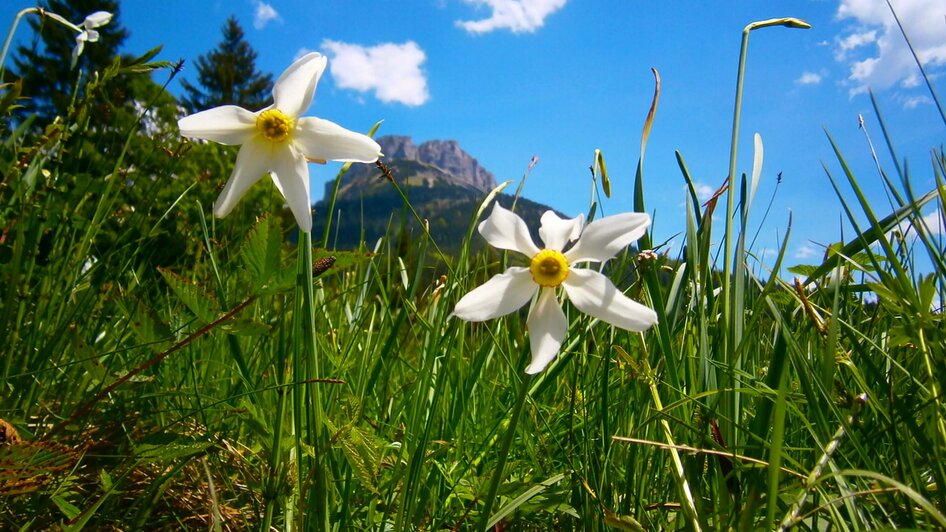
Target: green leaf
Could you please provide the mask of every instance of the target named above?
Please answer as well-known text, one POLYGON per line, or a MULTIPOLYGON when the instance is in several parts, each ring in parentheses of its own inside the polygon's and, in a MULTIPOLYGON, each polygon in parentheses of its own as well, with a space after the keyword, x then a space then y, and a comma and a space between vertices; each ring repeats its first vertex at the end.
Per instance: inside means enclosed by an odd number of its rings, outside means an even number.
POLYGON ((643 532, 645 529, 639 522, 632 517, 627 515, 618 515, 610 513, 606 513, 604 517, 604 522, 608 527, 620 530, 632 532, 643 532))
POLYGON ((487 524, 487 528, 491 528, 529 500, 538 495, 559 482, 564 478, 564 474, 558 474, 543 481, 529 488, 502 508, 496 513, 491 516, 487 524))
POLYGON ((72 520, 78 517, 81 513, 80 509, 63 498, 62 496, 57 495, 52 497, 53 502, 66 517, 68 520, 72 520))
POLYGON ((204 452, 214 444, 210 442, 186 443, 172 442, 174 443, 150 444, 142 444, 135 447, 134 456, 140 461, 146 463, 152 462, 173 461, 183 458, 193 456, 204 452))
POLYGON ((263 291, 286 269, 281 267, 281 247, 283 239, 282 231, 277 218, 270 216, 263 216, 249 233, 240 250, 240 256, 244 267, 251 276, 253 287, 259 291, 263 291))
POLYGON ((158 270, 164 278, 177 298, 196 316, 204 323, 208 323, 213 321, 220 315, 220 310, 212 296, 195 284, 169 270, 159 267, 158 270))
POLYGON ((231 319, 220 326, 221 330, 229 334, 233 334, 245 336, 257 336, 266 334, 270 331, 270 327, 262 323, 249 319, 231 319))
POLYGON ((803 284, 807 285, 817 278, 823 276, 836 267, 839 261, 844 260, 842 256, 850 257, 863 252, 880 239, 886 234, 898 227, 900 223, 912 213, 919 210, 928 202, 937 197, 938 190, 934 189, 912 203, 898 209, 886 217, 878 221, 876 226, 872 226, 861 234, 856 236, 839 250, 837 254, 831 256, 813 272, 809 274, 803 284))
POLYGON ((789 272, 799 275, 809 276, 813 273, 818 270, 818 266, 812 265, 798 265, 787 268, 789 272))
POLYGON ((144 302, 134 296, 127 296, 120 301, 120 305, 134 332, 141 342, 148 345, 155 354, 163 351, 163 345, 172 338, 171 330, 163 320, 144 302))

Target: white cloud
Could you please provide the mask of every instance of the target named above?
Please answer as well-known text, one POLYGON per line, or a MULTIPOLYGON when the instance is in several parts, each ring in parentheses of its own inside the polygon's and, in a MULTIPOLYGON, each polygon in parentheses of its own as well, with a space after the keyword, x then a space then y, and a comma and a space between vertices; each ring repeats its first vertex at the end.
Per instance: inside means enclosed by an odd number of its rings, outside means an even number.
MULTIPOLYGON (((944 226, 946 223, 942 214, 938 209, 927 213, 922 216, 923 227, 927 234, 934 235, 942 235, 946 234, 944 226)), ((913 223, 905 220, 898 228, 905 238, 914 238, 918 236, 913 223)))
POLYGON ((803 72, 800 77, 794 82, 799 85, 819 85, 824 77, 820 74, 812 72, 803 72))
POLYGON ((337 87, 363 92, 372 92, 377 99, 385 103, 395 102, 410 106, 421 106, 429 100, 429 95, 426 76, 421 67, 426 58, 426 54, 413 40, 402 44, 385 43, 370 47, 329 40, 324 40, 321 46, 331 55, 330 68, 337 87))
MULTIPOLYGON (((926 235, 934 237, 940 237, 946 234, 946 217, 937 209, 922 215, 922 228, 926 235)), ((888 240, 895 242, 901 239, 908 241, 913 241, 919 238, 917 227, 920 224, 914 224, 912 219, 906 219, 897 224, 887 235, 888 240)))
POLYGON ((303 48, 298 49, 295 55, 294 54, 293 62, 299 59, 303 56, 307 54, 312 52, 316 52, 316 50, 313 50, 305 47, 301 47, 303 48))
POLYGON ((819 254, 819 251, 813 247, 807 244, 803 244, 796 250, 794 254, 794 258, 799 259, 807 259, 815 256, 819 254))
POLYGON ((254 0, 255 9, 253 25, 258 30, 263 29, 269 22, 282 20, 279 13, 269 4, 260 0, 254 0))
POLYGON ((543 26, 546 18, 566 5, 567 0, 464 0, 470 4, 488 7, 492 12, 488 18, 477 20, 457 21, 457 25, 471 33, 485 33, 500 29, 507 29, 515 33, 531 33, 543 26))
POLYGON ((902 104, 905 109, 913 109, 921 105, 931 104, 935 102, 928 96, 924 95, 919 95, 917 96, 904 97, 900 99, 902 104))
MULTIPOLYGON (((835 58, 849 63, 849 75, 847 80, 852 95, 865 92, 870 88, 885 89, 898 84, 909 86, 918 84, 917 69, 914 59, 886 2, 874 0, 841 0, 836 18, 854 23, 848 35, 836 39, 835 58)), ((946 64, 946 41, 943 37, 946 17, 946 3, 942 0, 891 0, 905 31, 925 68, 932 69, 946 64)))
POLYGON ((708 201, 714 194, 716 189, 708 184, 698 182, 693 184, 699 201, 704 202, 708 201))
POLYGON ((873 44, 877 39, 875 30, 857 33, 853 33, 842 39, 837 37, 837 45, 835 55, 836 59, 840 61, 844 60, 847 56, 847 52, 866 45, 873 44))

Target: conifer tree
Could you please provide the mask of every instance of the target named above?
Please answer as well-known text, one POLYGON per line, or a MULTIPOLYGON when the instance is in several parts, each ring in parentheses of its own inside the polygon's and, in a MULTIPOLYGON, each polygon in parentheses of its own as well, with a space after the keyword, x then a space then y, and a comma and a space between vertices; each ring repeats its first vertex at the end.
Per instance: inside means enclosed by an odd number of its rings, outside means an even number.
POLYGON ((255 64, 257 53, 245 39, 243 29, 232 15, 222 28, 223 39, 215 49, 197 58, 196 65, 199 88, 184 80, 182 84, 186 92, 182 100, 184 106, 190 113, 222 105, 231 104, 254 110, 263 108, 267 105, 273 85, 272 74, 257 72, 255 64))
POLYGON ((14 76, 22 79, 22 94, 30 99, 25 111, 38 114, 41 123, 47 123, 58 115, 65 115, 77 87, 80 71, 88 74, 102 69, 109 65, 119 53, 119 49, 129 34, 120 24, 120 4, 115 0, 41 0, 39 6, 75 23, 80 23, 89 15, 97 11, 108 11, 114 15, 107 25, 95 29, 100 34, 97 42, 87 44, 74 69, 70 61, 76 42, 76 33, 57 22, 44 17, 32 17, 28 19, 36 38, 18 47, 14 61, 14 76))

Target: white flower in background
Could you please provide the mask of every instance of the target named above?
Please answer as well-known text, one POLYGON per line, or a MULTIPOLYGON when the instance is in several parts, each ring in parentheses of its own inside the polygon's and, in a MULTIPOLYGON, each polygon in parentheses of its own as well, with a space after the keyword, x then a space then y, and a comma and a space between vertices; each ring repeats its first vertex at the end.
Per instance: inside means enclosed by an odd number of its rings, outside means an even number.
POLYGON ((310 106, 317 83, 327 64, 327 58, 313 51, 296 60, 277 80, 273 89, 274 104, 258 112, 252 112, 233 105, 224 105, 184 117, 178 123, 182 136, 209 140, 229 145, 241 145, 232 174, 213 206, 216 217, 225 217, 250 187, 269 172, 275 184, 287 202, 301 230, 309 233, 312 226, 308 162, 342 161, 368 163, 376 161, 381 155, 380 146, 368 136, 345 129, 332 122, 314 117, 298 117, 310 106))
POLYGON ((643 331, 657 323, 656 313, 651 309, 627 297, 605 276, 594 270, 574 267, 579 263, 607 261, 643 235, 650 222, 648 214, 626 213, 602 218, 584 226, 583 215, 573 219, 560 219, 552 210, 543 213, 539 234, 545 246, 543 250, 535 245, 524 222, 519 216, 497 204, 488 218, 479 224, 478 229, 487 242, 496 248, 516 251, 531 259, 528 267, 510 267, 463 297, 456 306, 452 314, 467 321, 484 321, 513 312, 529 302, 538 291, 538 297, 527 318, 532 360, 525 373, 534 374, 543 370, 557 355, 567 331, 567 321, 555 291, 560 285, 573 304, 583 312, 617 327, 632 331, 643 331), (574 241, 569 250, 564 248, 574 241))
POLYGON ((78 58, 82 53, 86 42, 97 42, 99 38, 99 33, 93 28, 98 28, 108 24, 111 20, 114 14, 104 11, 98 11, 87 16, 83 22, 79 24, 77 28, 80 32, 76 37, 76 45, 73 50, 71 64, 74 69, 77 62, 78 58))

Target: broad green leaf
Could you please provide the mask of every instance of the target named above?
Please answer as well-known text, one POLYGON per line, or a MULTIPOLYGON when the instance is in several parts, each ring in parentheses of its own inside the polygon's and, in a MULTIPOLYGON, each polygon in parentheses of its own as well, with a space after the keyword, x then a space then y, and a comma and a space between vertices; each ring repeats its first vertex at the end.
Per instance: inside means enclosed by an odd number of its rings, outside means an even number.
POLYGON ((246 238, 240 250, 240 256, 244 267, 250 275, 252 283, 254 288, 261 291, 286 269, 281 267, 281 249, 283 238, 282 232, 278 219, 272 216, 263 216, 257 222, 246 238))
POLYGON ((81 514, 81 510, 77 507, 66 500, 61 495, 57 495, 52 497, 53 502, 66 517, 69 520, 73 520, 81 514))
POLYGON ((157 313, 144 302, 134 296, 127 296, 119 301, 119 305, 122 309, 134 332, 138 338, 143 344, 147 344, 154 353, 160 353, 165 348, 166 342, 174 338, 167 324, 159 317, 157 313))
POLYGON ((213 297, 198 286, 173 272, 167 269, 159 267, 158 270, 169 286, 174 294, 188 309, 204 323, 209 323, 219 317, 220 311, 213 297))

